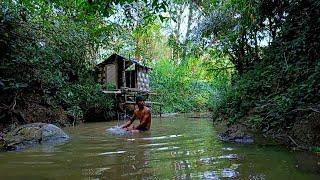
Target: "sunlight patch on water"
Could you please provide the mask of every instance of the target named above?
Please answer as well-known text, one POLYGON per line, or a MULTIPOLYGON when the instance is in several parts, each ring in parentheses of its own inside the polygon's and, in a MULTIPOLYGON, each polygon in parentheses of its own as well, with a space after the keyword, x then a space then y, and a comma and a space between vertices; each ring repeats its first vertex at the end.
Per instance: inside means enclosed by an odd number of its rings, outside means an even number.
POLYGON ((139 147, 147 147, 158 146, 167 145, 170 143, 153 143, 153 144, 139 145, 139 147))
POLYGON ((107 155, 118 154, 122 154, 126 152, 127 151, 115 151, 113 152, 107 152, 97 154, 99 155, 107 155))
POLYGON ((164 147, 153 149, 150 150, 152 151, 158 151, 171 150, 178 149, 181 147, 177 147, 174 146, 170 147, 164 147))
POLYGON ((229 154, 227 155, 223 155, 218 157, 218 159, 238 159, 238 158, 237 154, 229 154))
POLYGON ((40 161, 31 161, 27 162, 9 162, 12 164, 18 164, 33 165, 41 165, 50 164, 54 164, 54 162, 40 161))
POLYGON ((85 169, 83 170, 82 174, 86 176, 93 176, 102 175, 103 172, 107 170, 109 170, 112 168, 104 167, 106 168, 101 168, 85 169))
POLYGON ((233 148, 229 147, 225 147, 221 149, 223 150, 230 151, 235 150, 233 148))
POLYGON ((238 156, 235 154, 227 154, 229 155, 224 155, 216 157, 206 157, 200 158, 200 161, 203 162, 210 163, 208 162, 214 161, 220 159, 227 159, 231 160, 234 159, 238 159, 238 156))
POLYGON ((180 137, 183 135, 169 135, 167 136, 158 136, 154 137, 142 138, 140 139, 147 140, 153 140, 166 139, 180 137))
POLYGON ((219 176, 215 173, 217 172, 211 171, 207 171, 205 172, 201 175, 199 176, 202 178, 207 179, 211 179, 216 180, 214 179, 219 179, 219 176))
POLYGON ((29 157, 51 157, 57 155, 55 154, 32 154, 28 155, 25 156, 29 157))
POLYGON ((199 178, 204 179, 210 179, 217 180, 221 178, 232 178, 232 179, 237 177, 239 176, 239 172, 238 172, 233 169, 229 168, 225 168, 223 169, 221 170, 223 171, 206 171, 199 175, 198 176, 199 178))
POLYGON ((238 176, 240 174, 238 172, 230 168, 224 168, 221 173, 221 177, 228 178, 233 178, 238 176))

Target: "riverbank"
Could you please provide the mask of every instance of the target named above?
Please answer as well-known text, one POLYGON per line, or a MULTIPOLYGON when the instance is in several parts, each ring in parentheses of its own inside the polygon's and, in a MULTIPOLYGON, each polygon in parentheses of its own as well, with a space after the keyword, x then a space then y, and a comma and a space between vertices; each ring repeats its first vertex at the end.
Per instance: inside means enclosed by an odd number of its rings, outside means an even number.
POLYGON ((2 97, 1 100, 3 106, 1 109, 1 117, 0 132, 6 133, 7 132, 19 125, 40 122, 45 123, 49 123, 54 124, 58 126, 63 127, 70 125, 74 122, 74 118, 67 113, 62 106, 57 105, 53 105, 49 102, 43 97, 37 94, 32 93, 26 94, 27 93, 21 94, 23 93, 13 96, 11 98, 12 94, 7 94, 7 96, 2 97))
POLYGON ((32 123, 48 123, 53 124, 59 127, 73 126, 82 122, 95 120, 96 121, 105 121, 113 119, 115 115, 113 108, 113 101, 111 97, 106 97, 102 92, 98 90, 90 97, 92 102, 86 101, 86 98, 80 99, 75 97, 79 102, 75 103, 64 98, 58 98, 58 96, 72 96, 69 94, 63 95, 64 92, 45 93, 41 86, 36 85, 31 88, 23 88, 18 91, 11 90, 7 87, 0 89, 2 95, 0 98, 1 105, 0 106, 0 139, 2 138, 1 133, 4 134, 12 130, 20 125, 32 123), (104 105, 100 105, 97 99, 92 99, 93 96, 100 96, 99 101, 103 101, 104 105))
POLYGON ((219 133, 232 139, 236 137, 242 138, 248 136, 253 137, 257 144, 266 145, 281 145, 285 146, 290 149, 295 150, 311 151, 316 153, 316 155, 319 155, 320 149, 320 130, 318 120, 320 118, 318 113, 311 113, 310 115, 303 118, 301 117, 296 119, 290 128, 285 129, 273 127, 274 128, 266 128, 262 129, 255 126, 249 121, 250 117, 248 116, 236 121, 232 123, 226 120, 221 119, 214 121, 214 125, 219 133))
POLYGON ((0 98, 2 105, 0 112, 1 116, 0 127, 0 149, 3 149, 4 143, 4 136, 19 126, 27 124, 36 123, 48 123, 53 124, 59 127, 64 127, 69 126, 75 123, 74 118, 66 113, 62 106, 55 105, 55 107, 43 97, 38 94, 32 93, 25 93, 14 94, 8 93, 0 98))

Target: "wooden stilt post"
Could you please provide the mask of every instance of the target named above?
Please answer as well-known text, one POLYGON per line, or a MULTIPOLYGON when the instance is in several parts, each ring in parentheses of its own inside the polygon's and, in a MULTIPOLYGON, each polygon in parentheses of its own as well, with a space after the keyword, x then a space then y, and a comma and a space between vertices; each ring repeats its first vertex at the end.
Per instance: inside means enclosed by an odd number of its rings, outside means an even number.
POLYGON ((125 73, 126 67, 126 61, 127 60, 123 59, 123 86, 124 90, 123 88, 124 98, 124 120, 126 116, 126 107, 127 97, 126 92, 127 94, 126 89, 126 71, 125 73))

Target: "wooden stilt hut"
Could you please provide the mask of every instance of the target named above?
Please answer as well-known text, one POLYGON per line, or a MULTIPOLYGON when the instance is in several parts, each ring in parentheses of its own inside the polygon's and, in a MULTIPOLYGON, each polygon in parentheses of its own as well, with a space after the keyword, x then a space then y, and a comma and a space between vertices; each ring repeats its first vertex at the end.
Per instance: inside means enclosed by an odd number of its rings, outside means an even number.
MULTIPOLYGON (((118 103, 121 110, 126 112, 127 105, 131 104, 135 104, 135 97, 139 95, 144 95, 147 99, 150 94, 155 94, 150 91, 150 83, 149 74, 151 68, 144 65, 138 61, 134 59, 128 59, 124 57, 117 54, 113 54, 108 58, 104 61, 100 63, 96 67, 98 71, 98 82, 104 84, 109 84, 115 87, 115 90, 105 90, 102 92, 110 94, 115 94, 117 98, 118 103)), ((147 105, 155 104, 160 105, 160 113, 161 111, 161 104, 154 102, 146 101, 147 105)))

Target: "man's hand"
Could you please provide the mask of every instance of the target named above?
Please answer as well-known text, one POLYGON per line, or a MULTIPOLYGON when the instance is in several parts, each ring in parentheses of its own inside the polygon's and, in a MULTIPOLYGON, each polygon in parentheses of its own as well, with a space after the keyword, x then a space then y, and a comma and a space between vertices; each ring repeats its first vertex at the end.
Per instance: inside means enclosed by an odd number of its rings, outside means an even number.
POLYGON ((127 131, 130 131, 135 129, 135 126, 134 125, 131 127, 123 128, 127 131))

